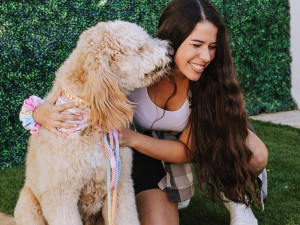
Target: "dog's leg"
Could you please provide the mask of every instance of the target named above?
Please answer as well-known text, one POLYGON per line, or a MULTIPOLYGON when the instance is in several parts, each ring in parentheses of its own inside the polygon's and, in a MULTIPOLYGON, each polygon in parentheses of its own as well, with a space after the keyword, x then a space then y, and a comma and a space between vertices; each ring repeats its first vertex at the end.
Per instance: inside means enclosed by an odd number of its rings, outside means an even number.
POLYGON ((101 210, 106 193, 105 189, 106 185, 106 184, 103 180, 105 179, 102 175, 98 178, 96 174, 95 180, 92 181, 87 185, 85 187, 82 191, 80 196, 79 209, 80 213, 82 216, 83 224, 86 225, 98 225, 105 224, 100 222, 100 217, 102 217, 101 212, 101 210))
POLYGON ((43 216, 42 211, 40 205, 38 201, 31 190, 31 189, 25 186, 21 191, 20 194, 15 210, 14 214, 16 223, 18 225, 45 225, 47 224, 43 216))
POLYGON ((79 198, 79 190, 74 189, 70 188, 71 184, 66 189, 61 188, 53 190, 48 191, 42 195, 40 201, 43 211, 43 213, 49 225, 82 225, 82 221, 79 212, 77 203, 79 198))

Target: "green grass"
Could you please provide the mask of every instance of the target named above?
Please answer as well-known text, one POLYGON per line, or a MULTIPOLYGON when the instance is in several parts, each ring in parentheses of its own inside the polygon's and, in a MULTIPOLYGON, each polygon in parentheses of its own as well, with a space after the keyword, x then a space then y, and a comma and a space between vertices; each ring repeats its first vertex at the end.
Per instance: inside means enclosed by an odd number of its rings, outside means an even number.
MULTIPOLYGON (((266 145, 269 151, 268 174, 268 197, 264 213, 259 209, 254 208, 253 210, 259 222, 259 225, 295 225, 300 224, 300 130, 291 127, 256 121, 251 121, 256 132, 266 145)), ((188 208, 180 211, 180 215, 181 225, 229 225, 230 220, 228 211, 222 203, 213 203, 198 190, 192 199, 188 208)), ((18 197, 18 194, 23 184, 24 178, 24 166, 20 166, 12 168, 0 170, 0 211, 5 213, 12 214, 18 197)))

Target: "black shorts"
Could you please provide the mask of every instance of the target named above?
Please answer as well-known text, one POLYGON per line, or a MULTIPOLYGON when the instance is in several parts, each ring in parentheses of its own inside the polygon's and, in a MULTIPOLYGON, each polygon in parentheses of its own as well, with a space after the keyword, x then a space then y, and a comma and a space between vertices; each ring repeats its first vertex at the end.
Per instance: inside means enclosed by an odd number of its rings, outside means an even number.
POLYGON ((141 153, 133 149, 133 163, 132 178, 133 178, 135 194, 137 194, 143 191, 151 189, 159 189, 158 184, 161 179, 166 175, 166 173, 161 161, 148 156, 141 153))

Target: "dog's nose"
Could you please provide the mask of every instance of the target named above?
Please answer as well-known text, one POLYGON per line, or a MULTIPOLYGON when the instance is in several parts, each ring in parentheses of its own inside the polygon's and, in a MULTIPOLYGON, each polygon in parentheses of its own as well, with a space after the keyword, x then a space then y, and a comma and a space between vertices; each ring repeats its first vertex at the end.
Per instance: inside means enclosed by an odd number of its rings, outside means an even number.
POLYGON ((173 56, 175 52, 173 48, 170 46, 168 48, 168 52, 169 56, 173 56))

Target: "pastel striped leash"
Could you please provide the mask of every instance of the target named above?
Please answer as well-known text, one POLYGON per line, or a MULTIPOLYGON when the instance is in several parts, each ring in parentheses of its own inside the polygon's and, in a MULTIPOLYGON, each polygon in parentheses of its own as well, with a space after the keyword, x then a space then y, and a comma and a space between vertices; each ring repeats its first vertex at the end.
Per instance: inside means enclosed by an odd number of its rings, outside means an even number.
POLYGON ((114 225, 115 221, 115 216, 117 196, 117 186, 120 175, 121 169, 121 162, 119 152, 119 145, 118 132, 115 130, 110 130, 109 133, 105 133, 102 137, 102 148, 107 160, 107 187, 108 209, 108 219, 109 225, 114 225), (108 139, 108 135, 109 137, 109 142, 108 139))

